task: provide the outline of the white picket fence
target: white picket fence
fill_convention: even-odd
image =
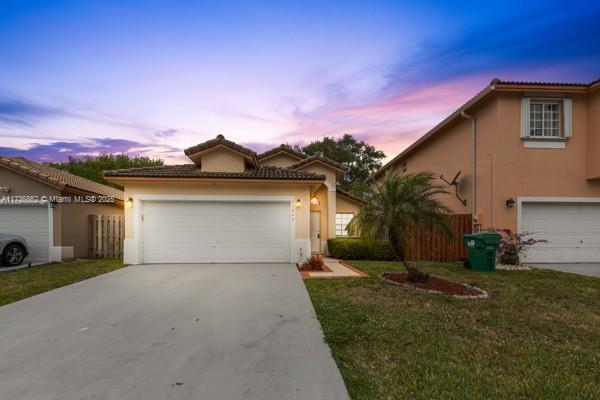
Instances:
[[[125,224],[124,217],[119,215],[89,215],[91,229],[89,256],[91,258],[123,258],[123,244],[125,236]]]

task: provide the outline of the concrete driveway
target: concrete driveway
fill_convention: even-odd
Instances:
[[[292,264],[268,264],[264,265],[151,265],[130,267],[0,307],[0,399],[26,400],[88,399],[93,400],[116,399],[228,399],[312,399],[349,399],[339,372],[325,343],[309,297],[296,269]]]
[[[549,269],[577,274],[591,276],[600,277],[600,263],[574,263],[552,264],[544,264],[540,263],[538,264],[531,264],[530,263],[531,267]]]

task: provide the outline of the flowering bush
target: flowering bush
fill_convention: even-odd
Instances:
[[[303,262],[300,267],[300,270],[305,271],[319,271],[323,270],[323,267],[324,263],[323,259],[320,255],[316,254],[314,254]]]
[[[498,251],[499,259],[500,264],[515,265],[519,264],[524,252],[530,247],[539,243],[548,243],[548,241],[543,239],[536,239],[531,236],[535,233],[531,232],[515,233],[510,229],[499,229],[498,231],[502,236]]]

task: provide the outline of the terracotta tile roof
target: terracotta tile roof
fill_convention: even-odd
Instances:
[[[288,167],[292,169],[297,169],[309,164],[313,162],[320,162],[324,163],[344,172],[348,171],[348,167],[342,164],[325,157],[321,156],[310,156]]]
[[[235,142],[226,139],[223,135],[220,134],[215,138],[183,150],[187,157],[194,155],[194,154],[211,148],[218,145],[222,145],[247,156],[250,158],[255,166],[258,166],[257,153],[250,149],[235,143]]]
[[[241,172],[211,172],[201,171],[200,167],[194,164],[185,164],[181,165],[172,165],[156,167],[136,168],[106,171],[104,173],[106,177],[138,177],[161,178],[195,178],[218,179],[238,179],[261,180],[313,180],[324,181],[326,176],[302,171],[298,171],[286,168],[272,167],[261,167]]]
[[[308,157],[304,154],[295,150],[290,146],[285,144],[281,144],[281,145],[265,152],[258,155],[258,157],[259,161],[272,155],[276,154],[280,152],[284,152],[289,154],[295,157],[300,159],[304,159]]]
[[[497,79],[492,80],[492,84],[509,85],[537,86],[563,86],[584,87],[588,87],[594,84],[600,80],[598,79],[590,83],[584,83],[562,82],[551,82],[529,81],[505,81]]]
[[[33,162],[21,157],[0,157],[0,165],[10,169],[38,179],[51,185],[64,189],[73,189],[97,195],[108,196],[113,196],[117,199],[122,201],[124,197],[123,191],[98,183],[62,170],[51,167],[45,164]]]

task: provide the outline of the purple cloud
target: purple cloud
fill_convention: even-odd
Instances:
[[[32,126],[38,119],[67,115],[66,111],[56,108],[36,104],[24,101],[12,99],[0,99],[0,123],[15,125]]]
[[[177,130],[175,129],[169,129],[161,131],[155,133],[155,136],[161,138],[171,137],[175,135],[177,132]]]
[[[91,156],[107,153],[122,153],[132,155],[148,155],[165,159],[179,159],[181,162],[183,153],[181,149],[169,145],[144,143],[131,140],[108,138],[101,138],[99,139],[90,139],[84,142],[74,142],[58,141],[46,144],[36,143],[31,144],[29,148],[25,149],[21,149],[10,147],[0,147],[0,155],[5,156],[21,156],[33,161],[42,162],[47,161],[58,162],[66,160],[70,156],[76,157]]]

